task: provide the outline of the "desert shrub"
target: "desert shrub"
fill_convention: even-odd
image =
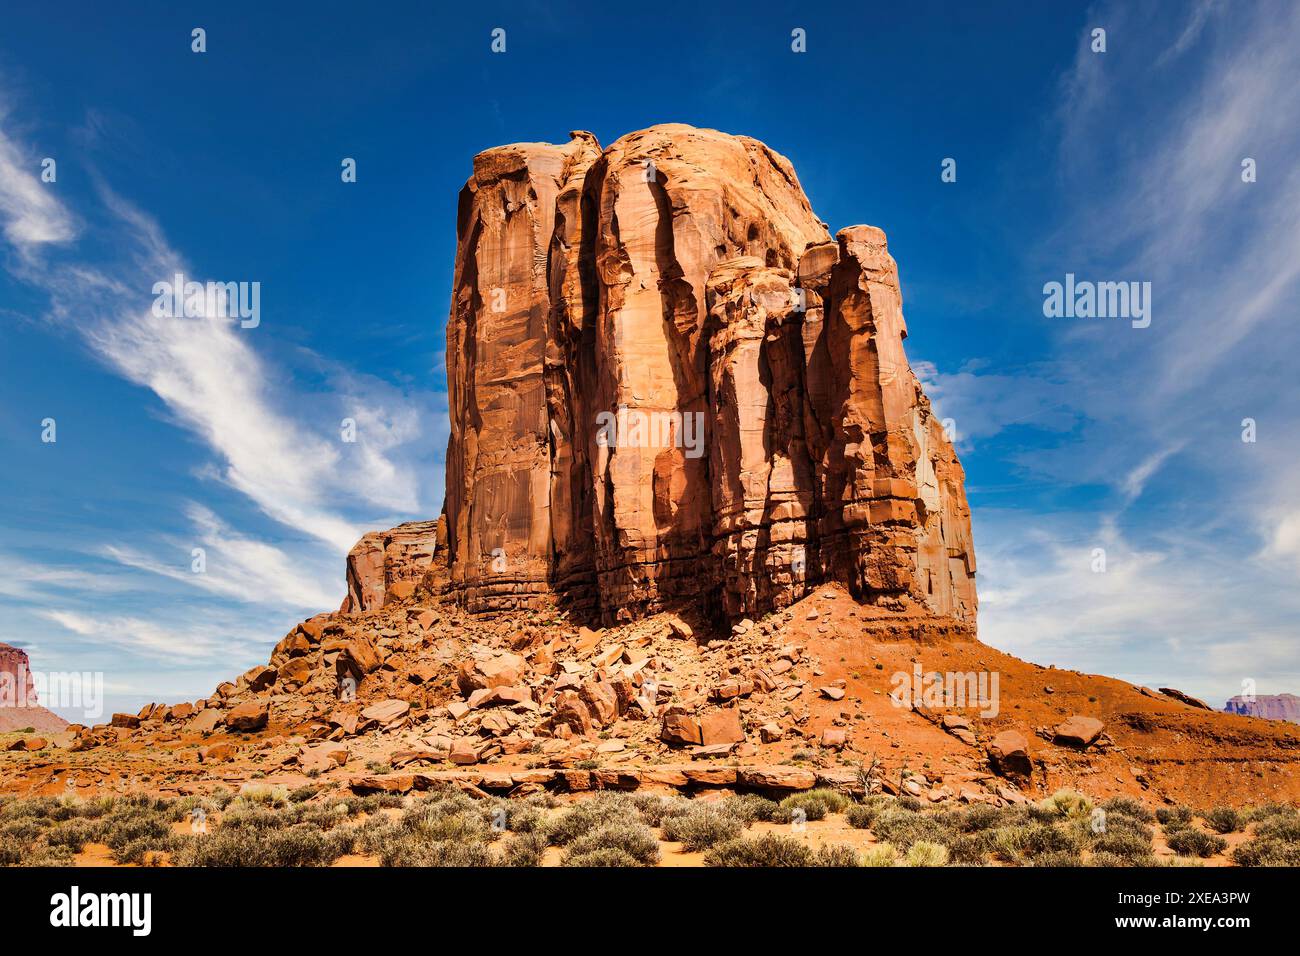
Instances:
[[[862,866],[874,868],[895,866],[899,855],[897,850],[891,843],[881,843],[865,850],[861,858]]]
[[[1245,826],[1246,822],[1241,813],[1234,808],[1225,806],[1218,806],[1203,814],[1203,818],[1209,827],[1218,833],[1223,834],[1237,832]]]
[[[510,867],[541,867],[544,852],[548,844],[542,834],[535,832],[523,832],[515,836],[506,844],[503,856],[503,864]]]
[[[568,856],[563,860],[562,865],[568,867],[638,867],[642,864],[634,857],[623,850],[613,847],[605,847],[574,856]]]
[[[1300,817],[1300,811],[1288,804],[1271,802],[1249,808],[1244,812],[1248,822],[1261,822],[1281,817],[1295,819]]]
[[[395,823],[381,817],[371,817],[357,825],[353,830],[355,852],[370,855],[380,855],[389,843],[399,840],[410,839],[410,835],[404,831]]]
[[[308,784],[297,788],[289,792],[288,797],[289,801],[295,804],[304,802],[311,799],[323,789],[321,786]]]
[[[1252,810],[1250,816],[1256,821],[1253,839],[1235,848],[1232,854],[1233,861],[1242,866],[1300,866],[1300,815],[1288,806],[1275,804]]]
[[[17,865],[24,867],[66,867],[72,865],[74,855],[71,849],[65,846],[51,846],[42,842],[37,842],[30,848],[30,852],[25,855]]]
[[[74,816],[83,819],[99,819],[111,812],[116,802],[112,796],[102,796],[82,798],[78,797],[71,798],[67,801],[74,809]]]
[[[1003,809],[986,804],[975,804],[962,813],[956,815],[955,826],[963,832],[968,833],[991,830],[1009,822],[1008,815]]]
[[[1255,824],[1255,835],[1290,843],[1300,843],[1300,815],[1292,815],[1276,814],[1262,819]]]
[[[1237,865],[1247,867],[1278,866],[1293,867],[1300,866],[1300,844],[1288,842],[1268,837],[1256,837],[1234,848],[1231,854],[1232,861]]]
[[[999,828],[993,832],[993,843],[996,854],[1002,859],[1011,862],[1031,861],[1038,856],[1055,853],[1079,854],[1085,840],[1082,832],[1075,828],[1032,821],[1028,823]]]
[[[809,796],[813,796],[827,804],[828,811],[840,813],[844,812],[851,802],[850,798],[843,792],[825,787],[819,787],[806,792]]]
[[[472,805],[468,808],[456,801],[437,801],[417,804],[405,810],[399,821],[399,828],[413,837],[416,842],[489,842],[498,838],[501,831],[493,829],[489,818]]]
[[[658,841],[650,828],[639,822],[621,820],[609,822],[576,838],[567,847],[564,856],[568,860],[602,849],[613,848],[623,851],[643,865],[652,865],[658,862],[660,853]]]
[[[946,844],[949,850],[950,862],[956,865],[971,866],[984,865],[996,849],[995,830],[982,830],[975,833],[961,834]]]
[[[156,865],[160,862],[162,854],[173,852],[177,845],[174,835],[168,833],[165,837],[147,836],[131,840],[112,850],[112,857],[117,864]]]
[[[1155,820],[1155,816],[1148,808],[1135,798],[1124,796],[1119,796],[1108,799],[1100,805],[1110,817],[1123,816],[1144,823],[1150,823]]]
[[[1166,841],[1170,849],[1181,856],[1209,857],[1221,852],[1227,847],[1227,841],[1220,837],[1191,827],[1187,827],[1167,834]]]
[[[301,824],[282,829],[228,828],[224,824],[209,835],[198,838],[186,838],[173,844],[175,848],[173,859],[178,865],[220,867],[254,866],[260,867],[326,866],[351,849],[352,833],[325,833],[311,826]]]
[[[813,865],[819,867],[841,868],[852,867],[857,867],[861,865],[858,854],[851,846],[839,844],[833,845],[822,845],[815,853]]]
[[[925,807],[925,803],[915,796],[909,795],[904,795],[896,798],[896,804],[899,808],[913,812],[921,812]]]
[[[797,820],[812,821],[822,820],[832,809],[831,804],[816,789],[793,794],[780,801],[777,813],[774,817],[774,822],[789,823]]]
[[[931,841],[919,840],[911,845],[904,856],[903,861],[904,865],[914,867],[941,867],[947,865],[949,858],[949,852],[946,846]]]
[[[780,812],[780,806],[777,802],[757,794],[744,794],[726,797],[720,802],[723,809],[747,825],[754,822],[775,820]]]
[[[710,849],[705,856],[705,865],[720,867],[805,867],[813,865],[814,854],[807,844],[786,836],[770,833],[754,838],[741,838],[720,844]]]
[[[856,829],[870,829],[879,815],[880,809],[876,804],[856,804],[850,806],[846,812],[846,819],[850,826]]]
[[[32,852],[33,841],[11,834],[0,834],[0,866],[17,866]]]
[[[520,798],[516,798],[517,801],[539,810],[548,810],[553,809],[559,806],[560,802],[556,796],[546,791],[542,791]]]
[[[479,841],[461,842],[446,840],[442,841],[422,842],[407,835],[405,839],[399,839],[386,846],[380,856],[381,865],[395,867],[487,867],[495,865],[496,861],[488,844]]]
[[[283,815],[271,809],[259,805],[241,804],[235,800],[228,812],[223,815],[221,824],[222,828],[229,830],[242,830],[258,832],[280,829],[291,824],[291,819],[287,813]]]
[[[1189,807],[1182,805],[1171,807],[1162,807],[1157,809],[1156,816],[1159,823],[1167,827],[1178,827],[1185,826],[1191,823],[1193,816],[1193,812]]]
[[[635,803],[624,794],[602,794],[581,801],[563,812],[556,818],[548,823],[546,830],[551,845],[566,846],[581,836],[611,822],[634,819],[638,817]]]
[[[506,814],[505,823],[508,830],[513,833],[522,834],[531,834],[538,833],[544,828],[545,818],[542,810],[533,805],[514,803],[509,803],[505,806]]]
[[[1027,865],[1037,868],[1064,868],[1083,867],[1085,863],[1083,856],[1078,851],[1063,850],[1059,851],[1053,851],[1034,857]]]
[[[718,843],[738,838],[744,830],[744,824],[741,820],[719,808],[705,804],[692,808],[681,816],[671,817],[663,822],[663,839],[682,843],[685,850],[692,852],[704,850]]]
[[[1102,854],[1120,861],[1109,865],[1126,865],[1131,866],[1150,865],[1153,861],[1152,844],[1149,836],[1144,839],[1141,833],[1123,829],[1109,829],[1104,833],[1099,835],[1092,843],[1092,852],[1094,856]]]
[[[1079,852],[1084,841],[1082,834],[1079,830],[1067,827],[1040,823],[1028,825],[1021,850],[1022,854],[1031,858],[1044,853],[1055,852]]]
[[[904,852],[918,841],[945,843],[954,837],[953,832],[935,817],[900,809],[890,809],[881,813],[877,818],[872,828],[877,837],[883,842],[890,842]]]
[[[323,830],[329,830],[348,824],[352,821],[346,804],[341,802],[294,806],[293,812],[286,813],[290,823],[300,823],[309,824]]]
[[[8,822],[0,826],[0,836],[9,836],[29,843],[35,840],[43,833],[49,824],[49,820],[40,820],[28,818]]]
[[[1030,808],[1031,816],[1042,822],[1050,822],[1060,818],[1075,817],[1085,817],[1091,814],[1093,807],[1092,801],[1084,795],[1069,789],[1061,789]]]
[[[140,862],[147,851],[169,851],[171,847],[170,813],[153,805],[141,802],[123,801],[101,821],[99,841],[109,846],[116,863]]]
[[[22,820],[41,821],[48,821],[52,812],[59,802],[52,797],[13,798],[0,805],[0,823],[5,823]]]
[[[50,830],[46,836],[46,843],[52,847],[67,847],[74,855],[81,852],[84,848],[86,843],[98,841],[100,829],[98,822],[81,819],[75,819],[62,824]]]
[[[228,805],[230,809],[235,810],[253,807],[270,808],[270,809],[286,807],[289,802],[287,789],[282,786],[275,786],[264,784],[244,784],[238,794]]]
[[[1103,833],[1115,834],[1120,833],[1134,835],[1149,844],[1154,836],[1154,831],[1143,822],[1135,818],[1123,815],[1110,815],[1106,818]],[[1089,825],[1089,833],[1092,827]]]
[[[633,794],[631,800],[642,822],[651,827],[661,827],[668,818],[685,814],[691,807],[690,801],[677,797],[671,799],[655,794]]]

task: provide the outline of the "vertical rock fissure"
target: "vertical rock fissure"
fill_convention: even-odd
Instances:
[[[855,225],[832,238],[814,214],[788,161],[755,140],[670,123],[627,135],[603,150],[590,134],[576,133],[567,145],[517,144],[479,154],[458,215],[457,283],[447,340],[452,429],[447,458],[446,555],[451,587],[474,611],[558,601],[611,622],[686,602],[736,618],[791,604],[825,581],[841,581],[865,602],[975,620],[974,562],[961,468],[906,360],[898,273],[879,229]],[[509,289],[508,308],[486,314],[485,293]]]

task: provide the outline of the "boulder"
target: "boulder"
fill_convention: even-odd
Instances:
[[[1013,730],[1005,730],[994,736],[987,746],[987,753],[992,767],[997,774],[1009,777],[1031,777],[1033,767],[1026,738],[1020,732]]]
[[[1162,687],[1158,691],[1164,695],[1187,705],[1200,709],[1211,710],[1213,709],[1204,701],[1194,697],[1174,688]]]
[[[360,715],[363,721],[372,721],[382,725],[387,725],[406,716],[410,710],[410,703],[404,700],[396,699],[389,699],[371,705],[363,709]]]
[[[222,710],[214,708],[205,708],[196,715],[189,723],[186,729],[190,733],[196,733],[200,734],[213,732],[221,723],[224,715]]]
[[[448,757],[453,764],[462,765],[472,765],[479,762],[479,751],[473,740],[466,738],[458,738],[452,744]]]
[[[847,732],[842,728],[827,727],[823,732],[821,738],[821,745],[826,748],[837,750],[842,750],[847,744]]]
[[[269,716],[269,702],[262,700],[250,700],[234,707],[225,714],[225,724],[228,729],[238,732],[254,732],[263,728],[267,725]]]
[[[307,657],[295,657],[283,662],[278,671],[278,679],[284,684],[301,686],[309,681],[313,672],[312,666]]]
[[[462,663],[457,674],[457,687],[467,696],[475,690],[520,684],[527,671],[527,663],[523,657],[512,653],[503,653],[489,658],[468,660]]]
[[[164,718],[165,721],[178,721],[187,719],[195,713],[195,709],[193,704],[188,702],[183,702],[172,706],[168,710]]]
[[[1054,742],[1061,745],[1085,749],[1096,741],[1101,734],[1104,728],[1103,722],[1095,718],[1083,715],[1075,714],[1057,726],[1054,731]]]
[[[675,745],[702,745],[702,734],[700,722],[683,709],[679,708],[670,708],[662,717],[660,739],[667,743]]]
[[[255,693],[259,692],[274,684],[277,678],[277,669],[267,665],[260,665],[252,668],[243,675],[241,679],[246,682],[248,689]]]
[[[744,742],[745,735],[740,718],[740,710],[736,707],[725,707],[714,710],[699,719],[700,733],[700,743],[704,746]]]
[[[214,763],[225,762],[233,759],[239,751],[238,745],[228,743],[220,743],[199,749],[199,760],[203,763]]]

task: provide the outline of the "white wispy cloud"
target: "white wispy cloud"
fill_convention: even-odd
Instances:
[[[165,561],[126,546],[108,545],[103,549],[107,556],[125,566],[142,570],[212,593],[256,605],[276,605],[313,611],[337,605],[341,599],[342,579],[336,562],[330,561],[328,571],[334,579],[333,588],[322,584],[322,562],[315,561],[307,568],[280,548],[236,532],[204,506],[191,502],[186,514],[194,525],[195,537],[189,542],[174,541],[171,553],[173,560]],[[193,550],[196,546],[203,550],[203,571],[193,571]]]
[[[1257,680],[1261,693],[1291,692],[1300,680],[1292,622],[1300,611],[1300,597],[1286,585],[1276,566],[1222,550],[1196,536],[1176,534],[1140,545],[1128,539],[1111,516],[1101,516],[1094,525],[1078,519],[1041,519],[1026,527],[1024,516],[1013,512],[985,513],[980,517],[981,640],[1034,662],[1109,674],[1141,684],[1175,686],[1220,704],[1247,678]]]
[[[184,630],[175,630],[142,618],[104,616],[68,610],[53,609],[41,612],[42,616],[79,637],[91,640],[97,645],[114,647],[147,658],[168,662],[187,659],[203,660],[221,657],[236,643],[225,639],[224,634],[202,627],[191,627]]]
[[[73,218],[53,196],[50,189],[31,171],[40,169],[40,158],[30,154],[4,135],[0,135],[0,214],[5,238],[20,255],[28,257],[41,245],[69,242],[77,234]],[[0,96],[0,124],[4,124],[8,116],[4,101]]]
[[[183,257],[171,248],[156,221],[102,185],[98,193],[117,226],[118,262],[45,263],[32,253],[35,242],[72,239],[71,216],[31,170],[17,163],[18,147],[0,128],[0,212],[6,237],[26,251],[20,277],[45,289],[51,299],[50,316],[76,330],[99,357],[125,378],[152,391],[164,404],[174,423],[199,437],[216,457],[218,478],[246,496],[274,521],[323,541],[336,553],[344,553],[372,523],[349,518],[368,504],[382,515],[415,513],[421,504],[421,480],[413,460],[423,461],[425,455],[408,450],[424,436],[424,422],[416,407],[419,398],[386,383],[336,367],[335,391],[324,395],[291,389],[292,371],[272,366],[255,345],[267,328],[244,329],[236,322],[213,316],[178,318],[154,315],[152,286],[179,273],[196,278]],[[356,443],[344,445],[337,425],[345,416],[357,420]],[[321,421],[321,404],[331,409],[330,421]]]
[[[913,367],[938,417],[952,418],[956,426],[959,451],[975,439],[990,437],[1016,426],[1026,426],[1054,432],[1065,432],[1073,428],[1083,415],[1074,405],[1070,385],[1047,367],[1036,367],[1013,373],[991,369],[985,363],[970,361],[955,372],[941,372],[932,362],[916,361]]]

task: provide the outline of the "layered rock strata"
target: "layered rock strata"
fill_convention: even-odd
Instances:
[[[843,581],[859,599],[895,609],[920,609],[974,623],[974,557],[961,466],[907,361],[897,269],[879,229],[856,225],[831,236],[811,208],[789,161],[754,139],[673,124],[626,135],[603,151],[590,133],[574,133],[569,143],[505,145],[479,154],[459,200],[457,251],[447,349],[451,434],[446,462],[447,586],[473,611],[529,606],[553,597],[612,622],[684,602],[702,603],[735,618],[787,606],[824,581]]]

